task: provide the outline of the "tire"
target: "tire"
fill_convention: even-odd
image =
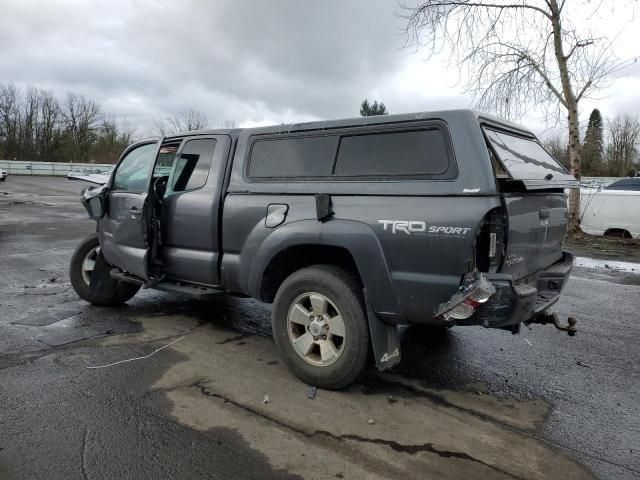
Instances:
[[[95,305],[104,306],[112,306],[124,303],[133,297],[139,290],[141,286],[116,280],[112,280],[112,286],[111,291],[107,294],[97,294],[90,289],[86,278],[87,274],[86,269],[83,276],[83,264],[86,258],[100,247],[97,235],[93,234],[84,239],[77,247],[72,257],[70,265],[69,274],[72,286],[78,295],[84,300]]]
[[[332,265],[317,265],[296,271],[285,280],[276,293],[272,313],[273,337],[280,355],[294,375],[310,385],[333,390],[344,388],[356,381],[364,370],[368,358],[370,346],[369,331],[361,287],[351,273]]]

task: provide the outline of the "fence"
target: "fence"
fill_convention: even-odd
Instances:
[[[71,171],[81,171],[85,174],[101,173],[105,173],[112,169],[115,165],[105,164],[75,163],[71,162],[67,163],[59,162],[35,162],[8,160],[0,160],[0,168],[8,172],[9,175],[37,175],[60,176],[65,176]],[[617,177],[582,177],[581,182],[583,186],[604,186],[618,179]]]
[[[112,169],[114,165],[104,164],[76,163],[71,162],[67,163],[59,162],[36,162],[9,160],[0,160],[0,168],[6,171],[10,175],[36,175],[59,176],[65,176],[71,171],[79,171],[85,174],[100,173],[104,173]]]

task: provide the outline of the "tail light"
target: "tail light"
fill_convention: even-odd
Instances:
[[[495,287],[481,274],[478,279],[453,296],[448,302],[441,304],[436,312],[436,316],[439,316],[447,320],[453,319],[458,320],[466,319],[472,316],[477,308],[482,304],[488,301],[491,296],[496,292]]]
[[[476,240],[475,251],[476,268],[480,271],[485,272],[496,272],[500,266],[506,247],[506,218],[501,208],[495,208],[486,215]]]

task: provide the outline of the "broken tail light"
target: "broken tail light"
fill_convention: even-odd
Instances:
[[[462,320],[471,317],[479,306],[487,301],[496,291],[495,287],[481,274],[478,279],[457,293],[447,302],[441,304],[436,313],[436,317],[441,317],[447,320]]]
[[[506,219],[501,208],[499,207],[490,211],[484,218],[476,240],[475,251],[475,259],[478,270],[482,272],[496,272],[500,267],[506,246]]]

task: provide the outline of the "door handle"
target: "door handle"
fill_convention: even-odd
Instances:
[[[132,215],[139,215],[141,214],[141,210],[138,210],[137,207],[134,206],[129,209],[129,213]]]

